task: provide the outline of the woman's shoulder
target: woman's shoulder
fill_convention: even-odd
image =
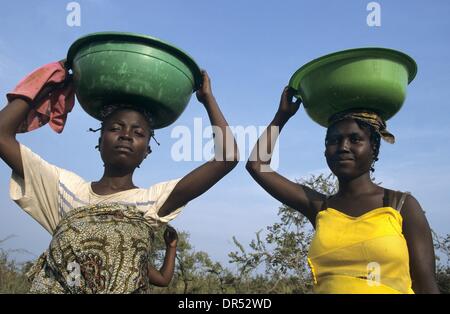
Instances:
[[[72,193],[79,194],[83,191],[88,192],[88,190],[90,183],[83,178],[81,176],[74,172],[66,169],[60,168],[60,173],[59,182],[60,188],[67,191]]]
[[[175,178],[177,179],[172,179],[155,183],[149,186],[148,188],[144,189],[146,191],[151,194],[156,194],[165,193],[169,192],[170,193],[182,178]]]
[[[388,197],[389,206],[398,211],[401,215],[404,220],[412,217],[423,216],[424,212],[418,200],[414,197],[410,191],[401,190],[385,189],[387,197]]]
[[[381,187],[383,190],[384,195],[383,198],[383,202],[384,206],[388,206],[398,210],[399,212],[402,209],[406,201],[409,200],[412,196],[410,192],[401,190],[384,188],[385,187]]]

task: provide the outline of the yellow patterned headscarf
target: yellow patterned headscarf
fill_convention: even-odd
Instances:
[[[395,139],[394,135],[389,132],[386,128],[386,123],[379,115],[374,112],[365,110],[352,110],[338,113],[332,116],[329,120],[329,126],[330,126],[342,120],[347,119],[353,119],[357,120],[362,121],[372,126],[379,135],[387,142],[391,144],[395,143]]]

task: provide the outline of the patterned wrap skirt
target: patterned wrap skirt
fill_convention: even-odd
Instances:
[[[30,293],[148,293],[150,286],[148,279],[148,270],[150,253],[154,230],[135,207],[117,204],[102,204],[81,207],[71,211],[62,219],[55,230],[48,250],[40,256],[28,273],[31,284]]]

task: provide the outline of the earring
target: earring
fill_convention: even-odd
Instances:
[[[375,170],[374,166],[376,161],[378,161],[378,158],[375,156],[373,156],[373,159],[372,164],[370,170],[372,172],[376,171]]]

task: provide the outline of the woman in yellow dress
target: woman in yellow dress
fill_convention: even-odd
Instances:
[[[325,157],[330,170],[338,177],[339,189],[336,194],[328,197],[303,185],[290,181],[270,168],[270,159],[279,133],[290,118],[296,113],[300,106],[300,101],[293,102],[293,90],[286,86],[282,94],[279,107],[272,121],[259,139],[247,163],[247,169],[254,179],[270,194],[275,198],[306,216],[315,229],[315,233],[308,255],[308,262],[312,270],[315,293],[440,293],[435,278],[435,257],[430,228],[419,202],[410,194],[386,189],[374,183],[370,176],[374,163],[378,158],[381,138],[390,143],[395,141],[394,136],[386,130],[386,123],[376,113],[363,110],[340,113],[330,118],[325,141]]]

